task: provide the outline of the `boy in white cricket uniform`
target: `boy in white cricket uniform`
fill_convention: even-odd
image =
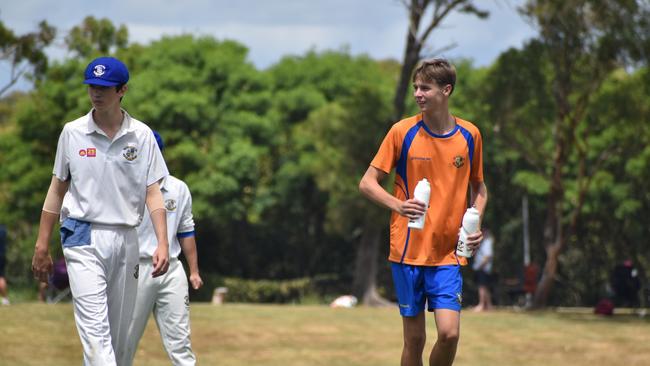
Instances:
[[[189,301],[187,276],[178,256],[182,250],[188,264],[190,272],[189,280],[195,290],[204,285],[199,274],[192,210],[192,198],[187,185],[182,181],[168,174],[161,183],[161,188],[167,213],[168,240],[170,244],[170,264],[168,272],[163,276],[153,278],[149,275],[153,269],[152,258],[156,248],[156,239],[151,222],[146,217],[137,229],[140,247],[140,276],[135,309],[129,330],[127,352],[130,360],[129,365],[133,361],[138,344],[144,332],[149,316],[153,312],[166,351],[173,365],[195,365],[196,359],[191,347],[190,336]],[[162,152],[164,145],[159,134],[154,132],[159,147]]]
[[[93,108],[88,114],[65,125],[59,138],[51,183],[44,203],[32,265],[35,277],[44,283],[52,269],[52,260],[49,254],[49,241],[52,230],[60,213],[61,237],[73,299],[75,319],[84,353],[84,365],[124,365],[127,332],[135,303],[138,277],[138,240],[135,227],[142,221],[145,205],[149,208],[156,229],[157,243],[154,277],[166,273],[168,266],[168,247],[165,214],[158,182],[169,173],[150,129],[120,108],[120,102],[127,89],[128,71],[122,61],[109,57],[101,57],[89,63],[84,74]]]

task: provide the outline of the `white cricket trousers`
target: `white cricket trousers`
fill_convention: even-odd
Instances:
[[[152,312],[158,327],[164,347],[173,365],[196,365],[196,359],[191,347],[188,284],[188,280],[182,264],[177,258],[170,258],[170,264],[168,272],[162,276],[153,278],[151,274],[153,267],[151,259],[140,258],[140,273],[138,287],[138,294],[132,322],[129,331],[127,350],[129,365],[133,362],[138,344],[144,332],[149,317]]]
[[[84,353],[84,366],[101,366],[124,365],[127,332],[136,300],[138,276],[138,239],[136,229],[122,226],[108,226],[91,224],[91,245],[64,247],[64,252],[73,300],[75,320]]]

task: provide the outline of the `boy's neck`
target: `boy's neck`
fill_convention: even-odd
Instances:
[[[118,105],[117,108],[101,111],[94,109],[93,112],[93,119],[98,127],[107,134],[107,135],[111,140],[121,127],[122,122],[124,118],[123,112]]]
[[[431,113],[422,113],[423,121],[430,130],[434,133],[438,135],[444,135],[452,131],[456,124],[455,118],[449,113],[448,109],[440,109],[440,110],[429,112]]]

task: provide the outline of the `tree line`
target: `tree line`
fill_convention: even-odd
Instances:
[[[161,133],[166,141],[165,158],[172,174],[186,181],[193,194],[200,267],[205,274],[253,280],[267,279],[328,278],[339,291],[354,291],[362,296],[375,285],[379,296],[391,297],[388,251],[388,213],[360,197],[356,186],[399,108],[397,102],[407,62],[349,55],[346,51],[308,52],[299,56],[287,56],[265,70],[257,69],[247,57],[247,48],[239,42],[187,35],[164,37],[145,45],[128,42],[128,28],[90,17],[64,37],[69,56],[59,61],[39,59],[32,91],[7,94],[0,100],[0,221],[9,227],[8,276],[16,285],[31,284],[30,263],[42,203],[49,182],[58,134],[64,123],[86,113],[90,107],[80,73],[90,59],[101,54],[113,54],[128,64],[132,77],[123,104],[128,112]],[[492,65],[477,68],[468,60],[453,60],[458,70],[458,83],[450,104],[452,113],[476,123],[483,133],[485,178],[491,196],[484,222],[496,235],[495,269],[501,278],[522,277],[522,197],[529,199],[532,260],[542,267],[535,305],[592,305],[605,294],[611,268],[623,259],[632,258],[642,270],[650,265],[648,214],[650,210],[650,195],[645,187],[650,171],[650,71],[647,66],[649,9],[640,2],[600,1],[529,1],[520,11],[539,28],[539,36],[502,53]],[[406,96],[401,116],[417,113],[416,105]],[[406,6],[442,6],[447,2],[413,1]],[[472,6],[451,10],[487,15]],[[362,275],[372,266],[376,267],[370,279]],[[416,43],[426,42],[426,26]],[[40,27],[51,37],[52,29],[45,24]]]

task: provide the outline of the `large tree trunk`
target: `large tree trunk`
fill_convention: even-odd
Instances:
[[[353,287],[353,293],[359,300],[361,304],[372,306],[382,306],[391,303],[380,296],[377,291],[376,282],[376,278],[378,270],[378,254],[382,230],[375,220],[371,218],[375,215],[369,215],[365,222],[361,239],[357,251]]]
[[[541,308],[547,305],[548,299],[551,291],[553,287],[558,267],[558,262],[561,246],[557,243],[546,246],[546,253],[547,257],[540,280],[536,289],[533,299],[533,308]]]
[[[542,276],[538,284],[533,301],[533,307],[538,308],[546,306],[551,291],[553,286],[558,266],[558,257],[564,245],[564,240],[562,222],[562,211],[561,207],[564,197],[564,191],[562,170],[566,163],[567,156],[568,144],[574,140],[565,134],[565,129],[563,125],[564,119],[564,115],[556,121],[556,149],[554,155],[553,171],[551,178],[551,185],[547,202],[547,214],[543,234],[547,257]]]
[[[353,293],[362,304],[372,306],[383,306],[391,303],[377,293],[376,280],[378,269],[378,254],[382,230],[372,214],[367,214],[365,221],[362,236],[357,251],[353,287]],[[394,113],[392,121],[387,121],[387,127],[402,118],[405,108],[405,99],[410,83],[411,74],[419,59],[421,45],[417,38],[417,32],[424,7],[420,5],[416,5],[409,8],[409,19],[410,23],[401,71],[393,102]]]
[[[405,101],[407,93],[408,92],[411,80],[411,75],[417,64],[420,58],[419,53],[420,52],[419,47],[412,46],[412,48],[407,47],[404,57],[404,63],[401,70],[400,77],[395,93],[395,97],[393,103],[394,111],[392,123],[398,121],[404,116],[405,108]]]
[[[398,121],[403,117],[405,109],[405,100],[408,89],[409,90],[411,75],[420,59],[420,52],[422,47],[422,43],[417,37],[417,31],[420,26],[421,17],[425,9],[413,4],[409,10],[409,30],[407,36],[402,65],[398,82],[395,90],[395,94],[393,102],[393,109],[394,113],[392,122]]]

